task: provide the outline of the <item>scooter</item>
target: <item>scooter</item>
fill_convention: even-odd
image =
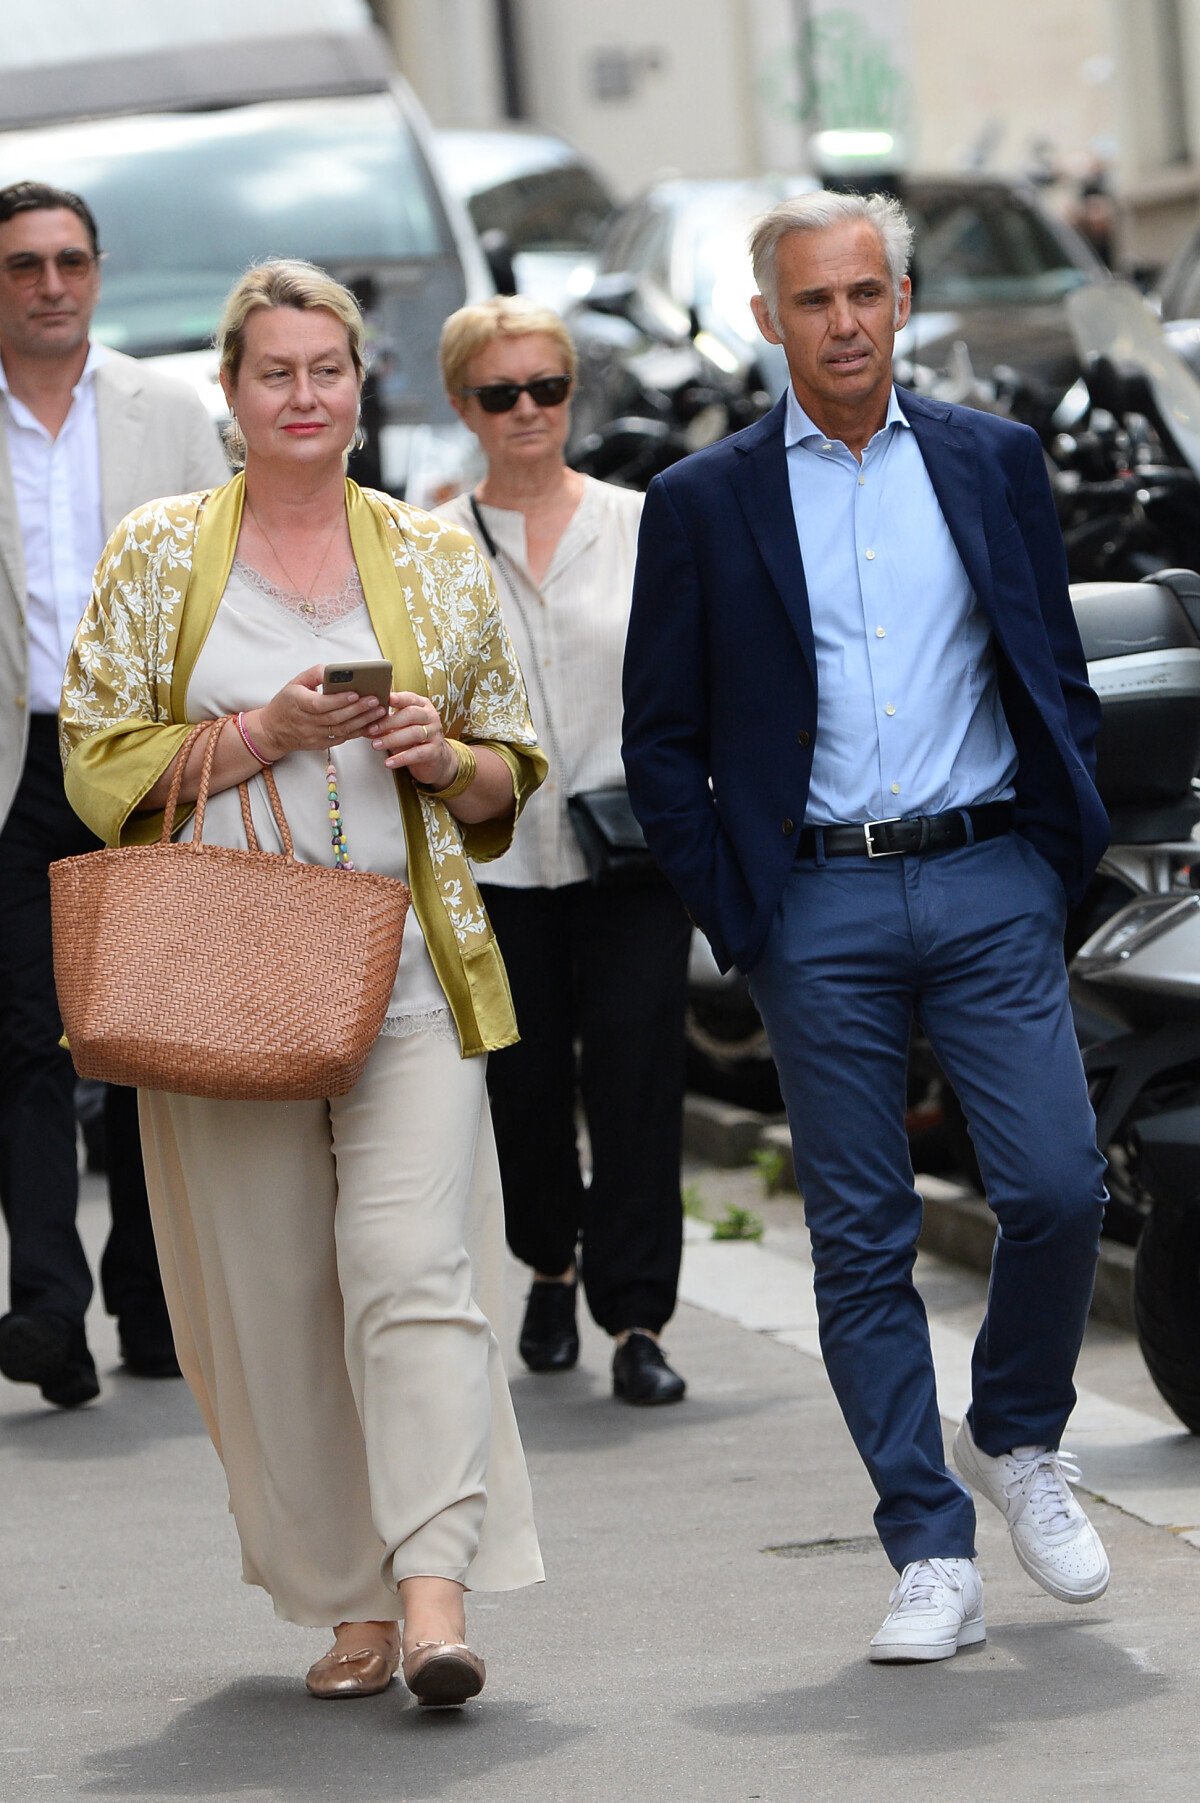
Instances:
[[[1136,1326],[1147,1367],[1162,1395],[1191,1431],[1200,1433],[1200,789],[1195,780],[1200,764],[1200,574],[1169,569],[1140,583],[1079,584],[1071,592],[1092,680],[1103,707],[1096,780],[1112,819],[1113,837],[1089,896],[1096,919],[1070,963],[1073,1007],[1097,1120],[1097,1140],[1109,1161],[1107,1234],[1136,1245],[1134,1284]]]

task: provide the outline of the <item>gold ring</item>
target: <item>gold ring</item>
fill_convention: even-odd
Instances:
[[[331,726],[327,728],[327,737],[329,742],[331,743],[335,740],[336,734],[335,729]]]
[[[429,737],[429,731],[428,726],[423,723],[422,722],[423,742],[427,742]]]

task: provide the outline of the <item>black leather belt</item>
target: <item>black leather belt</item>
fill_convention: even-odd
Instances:
[[[816,857],[820,833],[825,857],[857,855],[873,858],[943,851],[1000,836],[1012,830],[1015,806],[1009,801],[998,801],[932,816],[884,819],[861,824],[805,828],[798,839],[797,857]]]

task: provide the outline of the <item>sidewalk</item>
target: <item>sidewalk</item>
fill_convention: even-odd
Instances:
[[[865,1662],[866,1643],[884,1613],[891,1575],[871,1532],[872,1497],[812,1348],[799,1209],[775,1204],[766,1244],[689,1242],[683,1302],[668,1343],[691,1388],[682,1407],[639,1413],[611,1401],[605,1341],[588,1327],[580,1370],[556,1379],[514,1372],[513,1387],[532,1470],[549,1580],[541,1590],[474,1602],[471,1633],[491,1665],[483,1700],[463,1711],[424,1718],[401,1691],[333,1710],[307,1699],[300,1679],[322,1636],[273,1622],[265,1597],[242,1587],[218,1466],[182,1385],[116,1377],[112,1324],[96,1316],[93,1336],[105,1386],[101,1403],[73,1416],[28,1405],[32,1393],[0,1383],[0,1798],[237,1799],[239,1803],[452,1799],[454,1803],[724,1803],[886,1799],[898,1803],[969,1794],[974,1803],[1077,1796],[1157,1803],[1194,1793],[1200,1672],[1200,1556],[1173,1527],[1200,1527],[1200,1444],[1154,1415],[1103,1345],[1093,1362],[1100,1402],[1158,1430],[1154,1481],[1179,1504],[1167,1528],[1101,1501],[1093,1511],[1113,1557],[1114,1583],[1099,1605],[1074,1611],[1045,1596],[1018,1570],[997,1517],[979,1523],[989,1634],[987,1645],[937,1666],[876,1668]],[[1130,1420],[1113,1416],[1078,1445],[1088,1478],[1106,1457],[1115,1473]],[[931,1268],[936,1330],[971,1307],[954,1273]],[[695,1180],[723,1205],[732,1174],[702,1172]],[[94,1246],[104,1218],[90,1184],[84,1224]],[[943,1370],[952,1372],[956,1346],[943,1343]]]

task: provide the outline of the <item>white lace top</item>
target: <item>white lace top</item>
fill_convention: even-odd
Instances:
[[[356,568],[335,592],[306,600],[277,586],[239,558],[235,562],[207,639],[199,655],[188,686],[187,718],[197,720],[258,707],[300,672],[315,664],[379,658],[380,653]],[[345,832],[354,866],[404,880],[407,874],[406,844],[391,771],[366,740],[358,739],[337,747],[333,754]],[[406,918],[402,956],[383,1032],[394,1037],[427,1030],[457,1039],[449,1006],[430,959],[414,909]],[[299,860],[333,866],[323,750],[291,752],[273,770]],[[239,846],[246,844],[236,787],[210,799],[203,834],[212,843]],[[252,818],[263,848],[282,849],[261,777],[250,781]],[[188,822],[180,837],[191,838],[192,821]]]

